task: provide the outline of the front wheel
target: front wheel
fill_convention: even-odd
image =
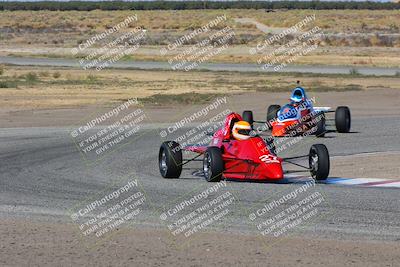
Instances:
[[[268,128],[271,129],[271,123],[277,118],[277,114],[281,107],[280,105],[271,105],[268,107],[267,114],[267,118],[266,116]]]
[[[222,179],[222,175],[224,168],[224,164],[223,162],[221,149],[217,147],[209,147],[206,151],[204,155],[203,164],[203,171],[205,178],[208,182],[218,182]]]
[[[315,144],[311,146],[309,153],[309,165],[311,176],[316,180],[326,180],[329,174],[330,166],[329,152],[328,151],[325,145],[321,144]]]
[[[160,147],[159,154],[159,166],[160,174],[165,178],[179,178],[182,171],[182,151],[179,144],[173,141],[168,141],[163,143]]]
[[[338,106],[335,112],[335,122],[336,128],[339,133],[348,133],[350,130],[351,124],[351,120],[350,109],[346,106]]]

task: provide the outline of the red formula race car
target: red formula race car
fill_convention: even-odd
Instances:
[[[198,146],[194,145],[182,147],[177,143],[173,141],[169,141],[162,143],[159,152],[159,167],[161,175],[165,178],[179,178],[184,167],[188,163],[194,161],[203,161],[203,171],[205,179],[210,182],[216,182],[225,179],[277,181],[283,179],[285,173],[297,172],[302,171],[310,172],[312,177],[317,180],[323,180],[328,177],[330,165],[329,154],[325,145],[321,144],[316,144],[312,145],[308,155],[289,158],[281,158],[269,151],[267,142],[259,136],[254,136],[250,124],[243,120],[242,116],[236,113],[232,113],[227,116],[223,127],[213,134],[210,145],[206,146]],[[291,163],[298,167],[302,168],[302,170],[283,171],[282,163]],[[308,157],[308,166],[304,166],[292,161],[303,157]],[[184,160],[182,151],[186,151],[195,152],[196,156]]]
[[[308,98],[303,87],[295,87],[290,98],[290,103],[283,106],[275,105],[269,106],[266,117],[267,121],[254,121],[252,111],[244,111],[243,116],[244,120],[249,122],[252,126],[254,122],[265,123],[268,129],[272,131],[271,135],[275,137],[304,135],[305,134],[309,135],[311,134],[320,137],[324,137],[325,133],[333,130],[328,130],[326,126],[330,126],[326,123],[333,120],[326,117],[326,113],[335,113],[335,120],[336,131],[343,133],[347,133],[350,131],[351,121],[350,109],[345,106],[340,106],[336,108],[336,111],[332,111],[330,107],[313,107],[313,100]]]

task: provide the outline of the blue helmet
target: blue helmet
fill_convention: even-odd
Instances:
[[[305,90],[301,87],[296,87],[292,92],[290,99],[292,102],[297,103],[298,103],[306,99],[306,97]]]

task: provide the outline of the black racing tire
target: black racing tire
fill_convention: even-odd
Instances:
[[[276,119],[277,118],[277,114],[281,107],[280,105],[271,105],[268,107],[267,114],[266,118],[268,127],[270,129],[272,128],[270,124],[270,122]]]
[[[330,162],[329,153],[326,146],[322,144],[315,144],[311,146],[309,153],[309,164],[311,176],[316,180],[326,180],[329,174],[330,168]]]
[[[222,176],[224,168],[224,162],[223,162],[221,149],[217,147],[208,147],[204,155],[203,164],[203,170],[204,176],[207,182],[219,182],[222,178]]]
[[[253,112],[250,110],[245,110],[244,112],[243,110],[242,116],[243,120],[248,122],[251,126],[252,128],[253,126],[254,121],[253,118]]]
[[[165,178],[179,178],[181,174],[182,170],[182,151],[179,144],[173,141],[167,141],[162,143],[160,147],[159,154],[159,168],[161,176]]]
[[[351,118],[350,109],[346,106],[338,106],[335,112],[335,122],[336,128],[339,133],[347,133],[350,131],[351,125]]]
[[[326,132],[326,123],[325,114],[321,113],[320,113],[316,115],[315,119],[318,120],[316,124],[316,129],[315,133],[316,137],[324,137]]]

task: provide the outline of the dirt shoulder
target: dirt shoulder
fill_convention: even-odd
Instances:
[[[363,178],[367,177],[370,178],[385,178],[400,179],[400,166],[397,164],[400,160],[400,152],[383,152],[381,153],[369,153],[356,155],[344,156],[331,158],[331,164],[332,170],[330,174],[331,177],[340,177]]]
[[[70,108],[93,106],[102,106],[106,103],[119,103],[130,98],[146,98],[159,95],[168,96],[176,104],[183,104],[181,95],[189,96],[194,93],[203,95],[203,99],[214,94],[232,96],[239,94],[251,95],[259,92],[264,99],[263,108],[277,97],[273,93],[282,93],[285,103],[289,97],[290,92],[296,85],[296,80],[301,80],[301,85],[306,88],[309,95],[319,97],[321,93],[342,93],[346,94],[355,91],[363,91],[378,90],[373,97],[383,93],[382,89],[400,90],[400,77],[394,76],[388,77],[384,76],[340,75],[281,73],[234,72],[222,71],[200,71],[132,70],[106,69],[100,72],[94,71],[84,71],[78,68],[19,66],[18,66],[0,66],[0,108],[31,110]],[[164,105],[165,99],[158,98],[151,102]],[[335,105],[334,101],[328,99],[324,105]],[[374,99],[366,99],[367,104],[374,105]],[[389,96],[383,95],[381,99],[398,96],[393,94]],[[195,100],[187,104],[198,104]],[[339,97],[346,98],[343,94],[338,94]]]
[[[115,97],[134,98],[140,92],[115,92],[115,96],[111,96],[104,99],[95,98],[96,91],[88,92],[87,99],[93,99],[93,103],[74,107],[51,105],[47,108],[37,107],[29,103],[31,96],[27,90],[27,95],[11,95],[7,95],[6,102],[22,101],[20,104],[0,107],[0,128],[21,127],[49,127],[79,125],[83,118],[90,118],[108,111],[122,103],[111,101]],[[395,117],[400,116],[400,110],[394,107],[400,106],[400,90],[385,88],[375,88],[366,90],[335,92],[309,92],[309,97],[315,97],[315,106],[329,106],[333,108],[343,105],[350,107],[353,118],[360,117]],[[221,91],[209,91],[216,96],[211,98],[211,102],[218,97],[227,97],[226,108],[240,113],[244,110],[252,110],[256,120],[264,120],[268,104],[283,104],[288,102],[289,92],[239,92],[235,94],[221,89]],[[179,97],[170,96],[177,102],[166,105],[160,104],[144,103],[143,108],[150,119],[155,123],[175,121],[182,118],[183,113],[201,109],[206,106],[206,103],[188,104],[179,103]],[[46,104],[46,99],[57,98],[68,103],[68,99],[62,98],[57,91],[50,92],[41,96]],[[187,92],[184,90],[178,90],[175,92]],[[80,98],[79,95],[70,97]],[[69,92],[64,90],[65,95]],[[27,101],[25,105],[21,103]]]
[[[314,240],[303,238],[284,238],[278,242],[272,242],[268,245],[269,238],[251,235],[228,233],[200,233],[186,245],[177,247],[177,243],[171,238],[171,234],[165,230],[127,227],[120,230],[112,237],[96,247],[89,249],[79,235],[77,226],[64,223],[42,222],[24,219],[2,219],[0,226],[1,243],[0,262],[2,266],[97,266],[110,266],[118,262],[118,266],[206,266],[215,265],[252,266],[386,266],[395,266],[400,260],[400,247],[398,243],[384,242],[369,242],[326,240]]]

